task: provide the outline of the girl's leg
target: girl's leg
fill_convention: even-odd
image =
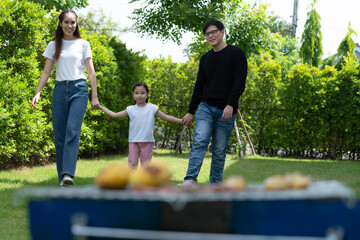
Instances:
[[[152,142],[141,142],[140,144],[139,142],[140,150],[140,156],[141,166],[142,166],[146,163],[151,161],[153,152],[153,147],[154,143]]]
[[[130,142],[129,144],[129,148],[128,163],[129,167],[133,169],[136,169],[138,165],[138,162],[140,150],[138,144],[139,143],[134,142]]]

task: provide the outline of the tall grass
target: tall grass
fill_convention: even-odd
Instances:
[[[337,180],[343,182],[355,191],[357,198],[360,198],[360,162],[356,161],[311,160],[265,157],[249,155],[243,160],[238,159],[237,155],[228,155],[227,158],[224,173],[224,178],[235,175],[241,175],[245,177],[248,182],[256,182],[261,183],[266,177],[277,174],[283,174],[291,172],[297,172],[310,175],[314,180]],[[14,170],[0,172],[0,239],[9,240],[26,240],[30,239],[27,207],[26,202],[19,206],[14,205],[14,198],[16,190],[23,187],[36,186],[36,187],[49,186],[57,187],[58,183],[55,164],[51,164],[46,166],[29,168],[26,167]],[[75,182],[76,186],[94,184],[94,178],[102,168],[115,162],[127,162],[127,155],[116,155],[114,156],[106,156],[93,159],[82,159],[78,161]],[[171,182],[175,184],[183,181],[187,168],[189,153],[176,154],[172,151],[166,150],[155,150],[153,156],[153,160],[164,162],[169,166],[173,175]],[[200,184],[207,184],[210,169],[211,155],[207,154],[204,161],[198,180]]]

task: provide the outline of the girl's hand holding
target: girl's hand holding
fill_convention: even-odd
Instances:
[[[194,115],[189,113],[188,113],[183,117],[182,122],[184,125],[189,126],[193,123],[194,117]]]

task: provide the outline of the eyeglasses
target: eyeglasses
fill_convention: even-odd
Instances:
[[[217,29],[209,32],[207,32],[203,35],[205,35],[205,37],[210,37],[210,35],[214,35],[213,36],[219,31],[221,30]]]

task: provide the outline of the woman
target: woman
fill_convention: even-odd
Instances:
[[[89,43],[85,40],[81,38],[77,18],[77,14],[72,10],[66,9],[59,16],[59,23],[55,33],[54,40],[49,43],[43,54],[46,58],[45,66],[42,74],[34,97],[32,101],[32,106],[37,109],[37,104],[39,100],[41,92],[49,78],[54,63],[56,67],[56,81],[52,99],[52,111],[53,127],[55,139],[56,159],[59,183],[61,187],[70,186],[74,184],[73,178],[74,178],[79,145],[79,137],[84,115],[87,107],[88,95],[88,88],[86,82],[85,67],[86,67],[92,91],[91,108],[94,109],[98,108],[99,103],[97,95],[97,91],[96,76],[93,64],[91,50]]]

